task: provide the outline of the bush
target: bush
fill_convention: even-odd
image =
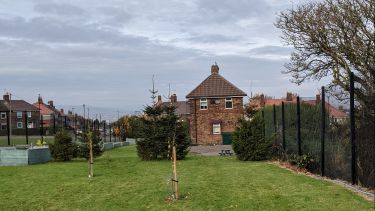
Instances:
[[[300,156],[294,153],[287,155],[287,160],[290,164],[295,165],[296,165],[300,168],[302,168],[306,169],[310,171],[315,169],[315,167],[317,164],[316,160],[315,160],[311,154],[304,154]]]
[[[102,155],[103,151],[103,143],[97,132],[88,131],[84,133],[83,133],[79,140],[76,144],[77,144],[76,155],[77,157],[89,159],[90,148],[89,147],[89,133],[93,134],[92,135],[92,142],[93,154],[94,158],[99,156]]]
[[[252,160],[256,161],[260,160],[264,160],[269,159],[272,153],[272,139],[266,139],[264,135],[264,122],[260,112],[259,112],[251,116],[249,120],[244,119],[240,119],[238,123],[239,125],[235,130],[233,137],[233,144],[232,142],[233,149],[237,156],[239,160],[245,160],[243,161]]]
[[[61,161],[68,161],[72,159],[73,158],[74,148],[75,148],[73,142],[72,143],[72,138],[68,132],[64,130],[61,130],[56,133],[55,137],[55,141],[53,145],[50,145],[51,153],[52,157],[56,160]]]
[[[171,153],[169,145],[175,135],[176,152],[177,159],[184,159],[188,151],[189,146],[190,142],[188,138],[187,126],[181,122],[178,121],[178,118],[175,114],[175,107],[171,106],[163,107],[157,106],[153,107],[149,106],[144,110],[147,116],[142,119],[142,125],[140,126],[139,135],[141,138],[137,142],[137,152],[139,157],[143,160],[168,159]]]

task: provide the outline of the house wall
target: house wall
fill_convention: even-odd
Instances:
[[[238,118],[243,117],[243,97],[237,97],[233,99],[233,109],[225,109],[225,98],[216,98],[220,101],[216,105],[211,98],[208,99],[208,110],[200,110],[200,99],[189,99],[190,115],[189,121],[190,127],[190,136],[192,144],[206,145],[215,144],[223,144],[222,133],[229,132],[233,132],[236,126]],[[221,121],[221,134],[213,134],[212,127],[214,121]]]
[[[22,129],[26,128],[25,127],[25,119],[24,112],[22,112],[22,118],[18,118],[17,115],[17,111],[13,111],[11,114],[11,123],[12,129],[17,129],[17,124],[18,122],[22,122]],[[28,117],[28,122],[33,122],[33,128],[39,128],[40,120],[39,111],[31,111],[31,117],[32,118]],[[1,119],[1,116],[0,119],[0,125],[3,124],[7,124],[7,119]],[[2,112],[0,112],[0,113],[4,113]],[[0,129],[1,131],[1,126]],[[6,111],[5,113],[7,113]]]

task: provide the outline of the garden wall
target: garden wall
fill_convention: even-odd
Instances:
[[[44,163],[48,162],[51,158],[50,151],[48,147],[37,147],[22,149],[18,149],[15,147],[1,147],[0,150],[0,166],[15,166],[30,165],[35,164]]]

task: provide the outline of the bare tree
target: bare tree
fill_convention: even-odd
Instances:
[[[349,74],[351,71],[355,73],[355,80],[357,85],[355,89],[356,99],[362,107],[373,109],[375,88],[374,84],[375,64],[375,0],[323,0],[323,1],[305,4],[285,11],[280,14],[275,25],[282,30],[283,35],[282,38],[286,44],[294,47],[290,62],[286,64],[287,71],[285,73],[291,74],[295,83],[300,84],[307,80],[319,80],[324,77],[331,76],[333,79],[329,85],[330,90],[334,92],[339,99],[346,99],[349,86]]]

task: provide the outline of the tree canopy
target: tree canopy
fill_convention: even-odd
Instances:
[[[375,88],[374,82],[375,66],[375,0],[322,0],[324,1],[305,4],[285,11],[280,14],[275,25],[282,30],[283,35],[282,38],[286,44],[294,47],[294,51],[291,55],[291,61],[285,65],[287,69],[285,72],[291,74],[295,83],[300,84],[306,80],[319,80],[324,77],[331,76],[332,80],[328,87],[330,91],[334,92],[339,99],[344,99],[347,95],[349,87],[349,76],[350,72],[354,72],[356,85],[355,92],[356,99],[362,107],[373,107]]]

